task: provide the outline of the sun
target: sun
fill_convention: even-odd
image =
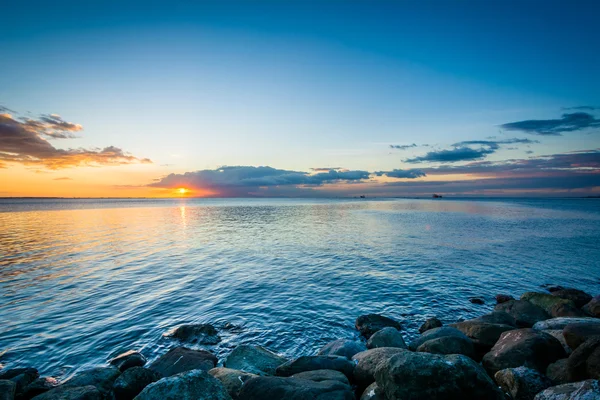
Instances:
[[[178,188],[177,191],[178,194],[183,195],[187,193],[188,191],[188,189],[184,188]]]

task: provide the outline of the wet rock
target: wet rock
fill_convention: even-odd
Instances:
[[[120,374],[120,372],[117,368],[111,367],[99,367],[83,371],[78,373],[63,383],[61,386],[72,387],[77,387],[94,386],[103,396],[107,396],[110,392],[115,381]]]
[[[577,381],[591,378],[594,379],[600,379],[600,336],[586,341],[577,348],[569,357],[567,363],[567,370],[570,381]]]
[[[501,304],[507,302],[511,300],[515,300],[513,296],[504,294],[499,294],[495,296],[495,297],[497,304]]]
[[[168,334],[167,335],[185,342],[207,345],[213,345],[218,343],[222,340],[215,327],[210,324],[186,324],[178,327]]]
[[[116,400],[130,400],[136,397],[145,387],[154,382],[158,381],[161,377],[157,372],[143,367],[136,366],[127,369],[116,379],[113,385],[113,392]]]
[[[170,376],[195,369],[207,371],[215,367],[218,360],[212,353],[202,350],[193,350],[182,347],[177,347],[170,350],[151,364],[149,368],[164,377]]]
[[[0,371],[0,380],[10,380],[16,384],[16,395],[21,394],[27,386],[37,379],[39,376],[37,369],[33,368],[14,368]]]
[[[61,385],[44,393],[34,397],[33,400],[102,400],[103,397],[96,387],[91,385],[79,387],[72,387]]]
[[[563,286],[550,284],[542,284],[544,285],[540,285],[540,287],[545,288],[548,292],[552,292],[565,289]]]
[[[59,384],[58,380],[54,378],[50,377],[41,377],[43,378],[38,378],[25,387],[20,398],[25,399],[30,399],[36,396],[46,392],[58,386]]]
[[[552,336],[546,333],[528,328],[513,330],[503,333],[498,341],[491,350],[483,358],[482,364],[490,374],[494,374],[501,369],[512,368],[523,366],[544,372],[548,365],[566,356],[565,352],[559,341]]]
[[[348,385],[333,380],[318,382],[305,379],[264,376],[260,376],[251,379],[244,384],[239,395],[239,400],[344,400],[354,400],[354,394]]]
[[[572,353],[572,350],[568,345],[564,337],[563,332],[562,330],[543,330],[543,333],[544,332],[551,335],[557,339],[560,342],[564,349],[566,354],[568,355]]]
[[[0,381],[0,400],[13,400],[15,396],[16,392],[16,383],[12,381],[4,379]]]
[[[444,326],[443,325],[443,323],[437,318],[435,317],[427,319],[419,328],[419,333],[422,333],[428,330],[440,327]]]
[[[472,304],[481,305],[485,304],[485,300],[479,297],[471,297],[473,298],[469,298],[469,300]]]
[[[376,382],[374,382],[365,389],[362,394],[360,398],[360,400],[385,400],[384,398],[378,395],[378,387]]]
[[[516,325],[519,327],[531,327],[537,322],[545,320],[550,318],[550,315],[543,309],[527,301],[521,300],[511,300],[495,306],[494,310],[509,313],[516,321]]]
[[[338,371],[342,373],[350,379],[354,368],[354,364],[344,357],[338,356],[302,356],[294,360],[289,361],[276,368],[276,376],[288,377],[292,375],[307,371],[312,371],[326,369]]]
[[[475,348],[471,340],[466,340],[463,338],[451,336],[447,336],[427,341],[418,347],[416,351],[419,352],[423,352],[446,355],[453,354],[461,354],[474,359],[476,358]]]
[[[211,369],[208,373],[218,379],[222,384],[228,393],[233,399],[237,399],[243,384],[250,379],[257,376],[257,375],[238,370],[227,368],[222,368],[220,367]]]
[[[355,326],[358,331],[367,339],[368,339],[376,332],[386,327],[391,327],[401,331],[401,327],[400,323],[388,317],[376,314],[368,314],[366,315],[362,315],[357,318],[355,322]]]
[[[308,371],[295,374],[291,376],[293,378],[306,379],[318,382],[331,380],[340,382],[345,384],[350,385],[348,378],[341,372],[333,370],[316,370],[312,371]]]
[[[409,347],[410,350],[415,351],[418,347],[424,343],[429,340],[436,339],[445,336],[453,336],[462,338],[470,340],[466,335],[457,329],[449,326],[443,326],[445,327],[436,328],[428,330],[423,333],[417,338],[410,342]]]
[[[493,311],[493,312],[481,316],[471,320],[472,321],[477,321],[495,324],[510,325],[508,326],[518,327],[515,318],[511,315],[505,312],[499,311]]]
[[[557,317],[559,318],[554,318],[543,321],[538,322],[534,324],[533,329],[542,330],[563,330],[567,325],[579,323],[583,324],[587,324],[600,325],[600,319],[589,317],[578,318],[568,317]]]
[[[587,314],[591,316],[596,318],[600,318],[600,296],[595,296],[588,303],[583,306],[583,311]]]
[[[549,312],[552,317],[584,317],[586,316],[585,312],[580,309],[576,307],[572,304],[560,303],[561,304],[556,304],[551,307]]]
[[[492,348],[504,332],[516,329],[514,326],[484,322],[480,320],[469,320],[449,325],[459,330],[472,340],[474,345],[479,349],[485,352]]]
[[[394,347],[406,349],[407,347],[402,335],[397,329],[391,327],[387,327],[378,331],[371,336],[367,343],[366,348],[362,350],[370,349],[382,347]]]
[[[560,289],[552,292],[552,295],[560,298],[572,301],[577,308],[581,308],[590,301],[592,300],[592,296],[589,294],[580,290],[572,288],[568,288],[564,289]]]
[[[600,399],[600,382],[596,380],[587,380],[585,381],[565,384],[551,387],[537,394],[534,400],[591,400]]]
[[[228,368],[241,370],[247,372],[258,375],[274,375],[277,367],[287,362],[287,359],[260,346],[238,345],[225,359],[223,365]]]
[[[551,309],[555,306],[561,304],[575,306],[572,301],[560,298],[551,294],[534,292],[526,292],[521,296],[520,300],[528,301],[533,304],[545,310],[549,314],[551,315]]]
[[[546,370],[546,376],[556,385],[572,382],[569,377],[568,366],[568,359],[561,359],[549,365]]]
[[[461,355],[441,355],[404,351],[384,361],[380,364],[375,373],[375,377],[379,390],[384,398],[393,399],[450,399],[473,400],[477,399],[500,400],[504,398],[503,394],[486,373],[478,364],[469,358]]]
[[[351,359],[354,354],[358,353],[367,349],[366,346],[362,343],[347,339],[339,339],[329,343],[324,346],[318,351],[318,355],[323,355],[342,356]]]
[[[578,323],[567,325],[563,330],[563,335],[567,343],[571,349],[575,350],[580,345],[587,340],[593,337],[600,336],[600,324]]]
[[[357,354],[352,358],[356,365],[353,372],[354,379],[360,388],[366,387],[375,381],[375,377],[374,376],[376,369],[380,363],[390,358],[399,353],[407,351],[407,350],[399,348],[387,348],[383,347],[369,350]]]
[[[537,371],[526,367],[504,369],[499,371],[493,376],[496,382],[505,392],[510,394],[513,400],[533,400],[536,394],[553,385],[552,381],[544,375]]]
[[[230,396],[219,380],[203,370],[193,370],[184,372],[161,379],[145,387],[141,393],[134,399],[138,400],[231,400]]]
[[[143,367],[146,363],[146,358],[140,353],[136,351],[131,350],[124,353],[120,354],[109,361],[109,364],[117,368],[122,372],[130,368],[135,367]]]

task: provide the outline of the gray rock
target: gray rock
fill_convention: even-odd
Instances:
[[[347,339],[338,339],[327,344],[320,349],[317,354],[319,355],[323,355],[342,356],[351,359],[354,354],[358,353],[367,349],[365,345],[362,343]]]
[[[510,394],[513,400],[533,400],[536,394],[553,385],[552,381],[544,375],[537,371],[526,367],[502,369],[495,374],[494,378],[497,384],[506,392]]]
[[[586,313],[572,304],[556,304],[551,307],[549,312],[552,317],[585,317]]]
[[[589,339],[600,335],[600,325],[584,323],[585,324],[578,323],[567,325],[563,330],[563,335],[567,343],[571,349],[575,350],[580,345]]]
[[[50,377],[42,377],[38,378],[25,387],[20,397],[23,399],[30,399],[36,396],[46,392],[58,386],[59,384],[58,380],[54,378]]]
[[[243,345],[239,345],[224,360],[223,365],[228,368],[240,370],[258,375],[274,375],[277,367],[287,362],[287,359],[260,346]]]
[[[99,367],[83,371],[78,373],[63,383],[61,386],[70,387],[77,387],[94,386],[103,396],[107,396],[110,392],[115,381],[120,374],[120,372],[117,368],[111,367]]]
[[[563,332],[562,330],[544,330],[542,331],[551,335],[557,339],[561,344],[567,355],[571,354],[572,350],[568,345],[564,337]]]
[[[242,371],[228,368],[219,367],[211,369],[208,373],[218,379],[222,384],[230,396],[234,399],[238,399],[239,393],[241,389],[243,384],[250,379],[257,376],[257,375]]]
[[[16,394],[17,396],[21,394],[27,386],[37,379],[39,376],[37,369],[33,368],[13,368],[0,371],[0,380],[10,380],[16,384]]]
[[[341,372],[333,370],[316,370],[312,371],[308,371],[295,374],[291,376],[293,378],[306,379],[318,382],[327,381],[337,381],[345,384],[350,385],[348,378]]]
[[[491,375],[502,369],[509,368],[514,368],[523,366],[544,372],[548,365],[566,356],[565,352],[559,341],[552,336],[546,333],[528,328],[506,331],[490,351],[483,358],[482,364]]]
[[[545,310],[549,314],[551,315],[551,311],[554,306],[562,304],[565,305],[570,305],[575,307],[575,304],[570,300],[563,299],[559,297],[546,293],[530,292],[526,292],[521,296],[520,300],[528,301],[533,304]]]
[[[158,381],[161,377],[156,371],[137,366],[125,370],[115,381],[113,385],[113,392],[116,400],[130,400],[136,397],[145,387],[154,382]]]
[[[568,359],[561,359],[549,365],[546,370],[546,375],[552,382],[553,380],[554,385],[558,385],[571,382],[568,371],[568,364],[567,366]]]
[[[511,315],[505,312],[499,311],[493,311],[493,312],[481,316],[470,321],[478,321],[488,323],[496,324],[509,325],[517,328],[517,324],[515,318]]]
[[[182,347],[177,347],[170,350],[151,364],[149,368],[160,374],[161,376],[166,377],[180,373],[197,369],[207,371],[215,367],[218,360],[212,353],[202,350],[193,350]]]
[[[592,316],[593,317],[600,318],[600,295],[594,297],[586,304],[582,308],[585,313]]]
[[[374,382],[365,389],[362,394],[360,398],[360,400],[385,400],[383,397],[379,396],[378,391],[378,387],[376,382]]]
[[[103,397],[96,387],[91,385],[80,387],[72,387],[61,385],[44,393],[34,397],[33,400],[102,400]]]
[[[504,332],[516,329],[514,326],[510,325],[491,323],[485,322],[481,320],[469,320],[449,325],[459,330],[472,340],[474,345],[479,349],[483,349],[484,352],[492,348]]]
[[[161,379],[145,387],[141,393],[134,398],[137,400],[231,400],[230,396],[219,380],[203,370],[192,370]]]
[[[362,350],[377,348],[382,347],[394,347],[406,349],[407,347],[402,335],[398,330],[392,327],[386,327],[374,333],[370,338],[367,343],[366,348]]]
[[[446,336],[426,341],[417,348],[417,352],[425,352],[435,354],[449,355],[450,354],[461,354],[474,359],[476,358],[475,348],[471,340],[453,336]]]
[[[596,325],[600,326],[600,319],[591,317],[585,317],[581,318],[573,317],[560,317],[556,318],[553,318],[543,321],[538,322],[533,325],[533,329],[542,330],[563,330],[567,325],[574,324],[587,324]]]
[[[357,354],[352,358],[356,365],[354,368],[353,375],[354,379],[360,388],[365,388],[376,380],[374,376],[376,369],[380,363],[399,353],[407,351],[407,350],[399,348],[387,348],[383,347],[369,350]]]
[[[504,294],[499,294],[495,296],[495,297],[497,304],[501,304],[507,302],[511,300],[515,300],[513,296]]]
[[[537,394],[534,400],[596,400],[600,399],[600,382],[596,380],[587,380],[585,381],[565,384],[551,387]]]
[[[209,324],[186,324],[178,327],[168,334],[167,335],[185,342],[192,343],[196,343],[206,345],[213,345],[220,342],[221,338],[213,325]]]
[[[398,330],[401,330],[401,326],[400,323],[388,317],[376,314],[368,314],[359,316],[355,322],[355,326],[358,331],[367,339],[369,339],[371,335],[380,330],[386,327],[392,327]]]
[[[376,382],[383,398],[392,399],[450,399],[473,400],[477,399],[502,400],[504,395],[480,366],[470,358],[460,355],[441,355],[403,351],[384,361],[379,365],[375,373]]]
[[[16,392],[16,383],[10,380],[2,379],[4,380],[0,380],[0,400],[14,400],[14,399]]]
[[[239,395],[239,400],[355,400],[354,394],[349,386],[340,382],[331,380],[318,382],[305,379],[264,376],[258,376],[247,381],[243,386]]]
[[[567,289],[562,289],[552,292],[551,295],[559,297],[563,299],[570,300],[574,303],[577,308],[580,308],[592,300],[592,296],[580,290],[571,288],[565,288]]]
[[[427,319],[419,328],[419,333],[422,333],[428,330],[440,327],[444,326],[443,325],[443,323],[437,318],[435,317]]]
[[[525,300],[509,300],[509,301],[496,305],[493,311],[498,311],[505,312],[512,316],[516,321],[516,325],[519,327],[531,327],[536,323],[550,318],[550,315],[543,309]]]
[[[354,367],[354,364],[344,357],[338,356],[302,356],[294,360],[289,361],[276,368],[276,376],[288,377],[302,372],[320,370],[325,369],[339,371],[349,378],[351,379]]]
[[[136,351],[131,350],[124,353],[120,354],[109,361],[109,364],[117,368],[122,372],[129,368],[136,367],[143,367],[146,363],[146,358],[140,353]]]
[[[569,378],[571,382],[590,378],[595,379],[600,379],[600,337],[596,337],[588,340],[579,346],[569,357],[567,363],[567,369]]]
[[[459,337],[465,339],[470,340],[466,335],[457,329],[449,326],[443,326],[445,327],[436,328],[428,330],[423,333],[417,338],[410,342],[409,347],[410,350],[415,351],[418,347],[424,343],[429,340],[436,339],[440,337],[448,336],[452,336]]]

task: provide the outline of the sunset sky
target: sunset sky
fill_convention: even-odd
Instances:
[[[0,196],[130,197],[135,196],[430,196],[433,192],[454,196],[577,196],[600,195],[600,10],[599,1],[309,1],[214,1],[39,1],[16,1],[3,4],[0,36]]]

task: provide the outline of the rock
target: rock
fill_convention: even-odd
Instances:
[[[469,301],[473,304],[481,305],[485,304],[485,300],[479,297],[472,297],[474,298],[469,298]]]
[[[141,393],[134,399],[138,400],[231,400],[230,396],[219,380],[203,370],[193,370],[184,372],[161,379],[145,387]]]
[[[490,352],[483,357],[482,364],[490,374],[494,374],[501,369],[518,367],[523,366],[544,372],[548,365],[566,356],[565,352],[559,341],[552,336],[546,333],[528,328],[506,331],[501,336]]]
[[[419,328],[419,333],[422,333],[428,330],[440,327],[444,326],[443,325],[443,323],[437,318],[435,317],[427,319]]]
[[[565,289],[565,288],[559,285],[547,284],[542,284],[544,285],[540,285],[540,287],[545,288],[548,292],[552,292]]]
[[[61,385],[44,393],[34,397],[33,400],[102,400],[103,397],[96,387],[91,385],[79,387],[72,387]]]
[[[208,373],[218,379],[222,384],[228,393],[233,399],[237,399],[242,386],[245,382],[252,378],[257,376],[257,375],[238,370],[227,368],[218,367],[211,369]]]
[[[177,347],[171,349],[156,360],[148,367],[159,374],[163,377],[171,376],[179,373],[197,369],[207,371],[215,367],[218,360],[212,353],[202,350],[194,350],[183,347]]]
[[[466,340],[463,338],[451,336],[446,336],[427,341],[418,347],[416,351],[419,352],[423,352],[446,355],[453,354],[461,354],[474,359],[476,358],[475,348],[471,340]]]
[[[553,381],[554,385],[558,385],[571,382],[569,376],[567,363],[568,359],[561,359],[549,365],[546,370],[546,375],[549,379]]]
[[[513,296],[504,294],[499,294],[495,296],[495,297],[497,304],[501,304],[507,302],[511,300],[515,300]]]
[[[592,300],[592,296],[587,293],[577,289],[571,288],[561,289],[552,292],[551,295],[564,299],[569,300],[573,302],[577,308],[581,308],[585,305]]]
[[[600,325],[596,324],[580,323],[576,323],[567,325],[563,330],[563,335],[567,343],[571,349],[575,350],[580,345],[588,339],[596,336],[600,336]]]
[[[145,357],[140,353],[136,351],[130,350],[115,357],[109,361],[109,364],[116,367],[122,372],[129,368],[136,367],[143,367],[147,361]]]
[[[239,400],[348,400],[355,400],[354,394],[348,385],[333,380],[318,382],[305,379],[264,376],[258,376],[247,381],[242,388],[239,395]]]
[[[511,315],[505,312],[499,311],[493,311],[493,312],[481,316],[470,321],[477,321],[495,324],[510,325],[508,326],[518,327],[515,318]]]
[[[247,372],[258,375],[274,375],[277,367],[288,361],[287,359],[276,354],[260,346],[242,345],[238,345],[225,359],[223,365],[228,368],[241,370]]]
[[[0,400],[13,400],[15,396],[16,392],[16,387],[17,387],[16,383],[10,380],[4,379],[0,381]]]
[[[365,389],[360,398],[360,400],[386,400],[377,394],[378,390],[377,384],[378,383],[374,382]]]
[[[526,367],[504,369],[499,371],[494,375],[494,379],[499,386],[506,392],[510,394],[513,400],[533,400],[536,394],[553,385],[552,381],[544,375],[537,371]]]
[[[533,304],[545,310],[550,316],[552,307],[560,304],[575,306],[572,301],[560,298],[551,294],[543,293],[531,292],[527,292],[522,295],[520,299],[524,301],[528,301]]]
[[[440,355],[425,353],[416,353],[408,351],[403,351],[380,363],[374,375],[382,398],[393,399],[450,399],[473,400],[477,399],[502,400],[504,395],[480,366],[470,358],[460,355]]]
[[[354,379],[360,388],[366,387],[375,381],[375,377],[374,376],[376,369],[381,362],[386,360],[401,352],[408,351],[400,348],[387,348],[383,347],[369,350],[357,354],[352,358],[356,365],[353,372]]]
[[[472,340],[474,345],[479,349],[481,349],[485,352],[492,348],[493,346],[504,332],[516,329],[514,326],[502,324],[489,323],[478,320],[469,320],[449,325],[459,330]]]
[[[276,375],[286,377],[302,372],[326,369],[333,370],[341,372],[349,378],[351,379],[354,367],[354,364],[344,357],[338,356],[302,356],[294,360],[289,361],[276,368]]]
[[[368,314],[366,315],[362,315],[357,318],[355,322],[355,326],[358,331],[367,339],[369,339],[371,335],[380,330],[386,327],[391,327],[401,331],[401,327],[400,323],[390,318],[381,315],[375,314]]]
[[[552,317],[584,317],[586,316],[585,312],[571,304],[566,304],[560,303],[562,304],[556,304],[551,307],[549,312]]]
[[[584,305],[582,309],[586,314],[591,315],[591,316],[596,318],[600,318],[600,296],[595,296],[588,303]]]
[[[496,311],[506,312],[515,318],[517,327],[532,327],[536,322],[545,320],[550,318],[550,315],[543,309],[527,301],[521,300],[511,300],[504,303],[496,305],[494,309]]]
[[[394,347],[406,349],[407,347],[402,335],[397,329],[390,327],[386,327],[376,332],[370,337],[364,350],[382,347]]]
[[[543,333],[544,332],[551,335],[557,339],[560,342],[564,349],[566,354],[568,355],[572,353],[572,350],[568,345],[564,337],[563,332],[562,330],[543,330]]]
[[[157,372],[143,367],[136,366],[127,369],[116,379],[113,385],[113,392],[116,400],[130,400],[136,397],[145,387],[154,382],[158,381],[161,377]]]
[[[342,356],[351,359],[354,354],[367,350],[366,346],[362,343],[351,340],[345,339],[339,339],[329,343],[324,346],[318,351],[318,355],[323,355]]]
[[[38,378],[26,386],[21,397],[23,399],[30,399],[36,396],[46,392],[58,386],[59,384],[58,380],[54,378],[50,377],[41,377],[43,378]]]
[[[534,400],[593,400],[600,399],[600,382],[596,380],[587,380],[585,381],[565,384],[551,387],[537,394]]]
[[[117,368],[111,367],[99,367],[83,371],[78,373],[63,383],[61,386],[76,387],[92,386],[96,387],[102,396],[107,396],[110,392],[115,381],[120,374],[120,372]]]
[[[445,327],[436,328],[428,330],[423,333],[417,338],[410,342],[409,347],[410,350],[415,351],[421,345],[427,341],[430,340],[445,336],[453,336],[462,338],[470,340],[467,336],[457,329],[449,326],[443,326]]]
[[[542,330],[562,330],[568,325],[578,323],[585,324],[600,325],[600,319],[589,317],[578,318],[568,317],[557,317],[559,318],[554,318],[543,321],[538,322],[534,324],[533,329]]]
[[[15,390],[17,395],[21,394],[27,386],[37,379],[39,376],[37,369],[33,368],[14,368],[0,371],[0,380],[10,380],[16,384]]]
[[[221,338],[218,334],[218,332],[212,324],[186,324],[178,327],[171,332],[166,335],[186,342],[206,345],[213,345],[220,342]]]
[[[571,382],[592,378],[593,379],[600,379],[600,337],[596,337],[588,340],[581,344],[569,357],[567,363],[567,369],[569,378]]]
[[[318,382],[325,381],[329,380],[338,381],[347,385],[350,385],[348,378],[341,372],[333,370],[315,370],[313,371],[308,371],[295,374],[291,376],[293,378],[306,379]]]

